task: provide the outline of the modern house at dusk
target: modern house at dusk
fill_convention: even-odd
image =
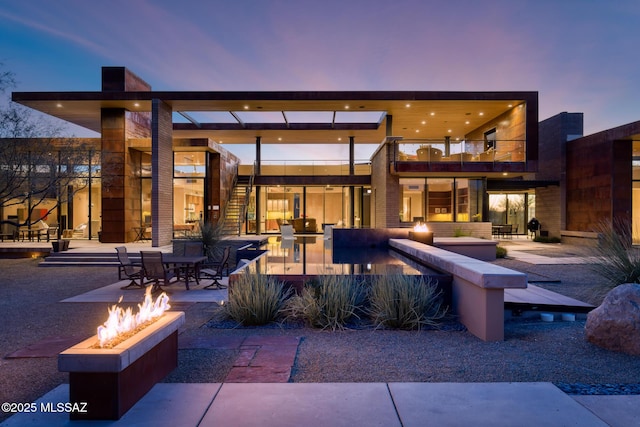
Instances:
[[[567,238],[592,238],[595,224],[603,219],[640,213],[634,158],[640,151],[640,121],[583,138],[581,113],[563,113],[538,123],[538,92],[311,91],[299,92],[180,92],[154,91],[145,81],[123,67],[103,67],[101,92],[15,92],[13,101],[99,133],[101,138],[88,141],[100,153],[89,185],[49,215],[47,220],[70,232],[84,226],[84,238],[96,238],[99,230],[102,242],[130,242],[148,231],[154,246],[166,245],[177,235],[190,231],[199,220],[224,221],[230,232],[244,234],[278,233],[281,223],[291,223],[297,233],[322,233],[323,225],[354,228],[396,228],[423,221],[451,236],[457,229],[490,239],[491,225],[510,224],[515,234],[526,234],[526,223],[535,216],[549,235]],[[304,147],[313,145],[348,153],[340,162],[309,158]],[[243,164],[233,150],[239,144],[255,146],[255,163]],[[265,153],[275,146],[291,149],[283,161],[262,160]],[[355,159],[357,144],[378,146],[368,160]],[[19,206],[2,212],[2,219],[21,216]]]

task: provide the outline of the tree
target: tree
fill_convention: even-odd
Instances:
[[[0,221],[14,225],[29,227],[43,217],[50,214],[61,204],[72,198],[74,193],[88,186],[90,176],[98,174],[99,158],[97,149],[86,142],[73,138],[61,138],[64,128],[43,117],[36,117],[31,110],[10,101],[8,96],[9,90],[15,86],[15,77],[13,73],[2,69],[4,64],[0,63],[0,97],[5,98],[0,101]],[[17,205],[24,209],[25,215],[17,221],[5,220],[4,209]]]

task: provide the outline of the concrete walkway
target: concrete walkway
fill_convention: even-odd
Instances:
[[[376,426],[446,426],[503,427],[576,426],[585,427],[618,426],[630,427],[640,425],[640,396],[568,396],[550,383],[297,383],[275,384],[257,383],[249,384],[227,383],[177,384],[159,383],[118,421],[69,421],[69,413],[59,412],[49,413],[39,410],[54,407],[60,402],[68,402],[68,385],[61,385],[35,402],[38,412],[15,415],[0,425],[4,427],[53,426],[182,426],[277,427]]]

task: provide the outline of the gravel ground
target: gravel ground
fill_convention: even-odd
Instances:
[[[584,321],[543,323],[533,318],[513,318],[505,323],[505,341],[495,343],[483,342],[454,323],[447,324],[444,330],[406,331],[372,330],[368,328],[331,332],[299,327],[223,328],[210,322],[218,307],[213,304],[198,303],[174,308],[186,311],[185,336],[231,337],[257,335],[288,335],[302,338],[292,376],[292,382],[454,382],[550,381],[572,394],[640,394],[640,361],[638,357],[608,351],[587,343],[584,336]],[[4,402],[31,402],[67,380],[68,374],[57,372],[57,358],[6,359],[6,355],[52,336],[78,336],[78,341],[95,333],[95,327],[104,321],[108,303],[59,303],[63,299],[113,283],[117,278],[116,268],[42,268],[32,259],[0,259],[0,399]],[[601,280],[586,267],[579,265],[537,266],[509,259],[495,261],[500,265],[549,279],[537,285],[598,305],[593,295]],[[237,354],[236,350],[189,349],[179,351],[179,367],[166,378],[165,382],[219,382],[224,379]],[[0,414],[1,422],[8,414]]]

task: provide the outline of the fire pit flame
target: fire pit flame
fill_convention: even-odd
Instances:
[[[97,328],[97,333],[99,341],[100,347],[103,347],[117,337],[132,331],[148,322],[152,321],[160,317],[167,310],[171,308],[169,304],[169,297],[163,292],[154,301],[151,295],[151,290],[152,286],[148,286],[146,291],[144,299],[142,304],[138,304],[138,313],[134,314],[131,307],[124,309],[115,304],[108,309],[109,316],[106,322]],[[122,296],[118,302],[122,302]]]
[[[422,223],[418,223],[413,227],[414,232],[428,232],[429,230],[426,224]]]

